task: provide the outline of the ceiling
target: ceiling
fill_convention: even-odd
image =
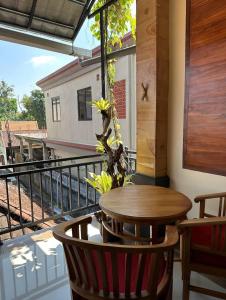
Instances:
[[[0,0],[0,39],[16,42],[17,37],[20,43],[32,45],[27,42],[27,38],[35,44],[32,46],[42,47],[41,39],[42,41],[44,39],[46,45],[46,40],[61,44],[67,44],[72,45],[81,27],[90,11],[95,0],[6,0]],[[72,49],[73,48],[67,50],[73,54],[79,49],[78,48]],[[40,41],[31,38],[34,36]],[[36,42],[40,45],[35,45]],[[62,48],[61,50],[57,52],[62,52]]]

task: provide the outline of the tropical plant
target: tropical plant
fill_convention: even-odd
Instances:
[[[120,125],[117,116],[117,112],[115,106],[115,100],[113,91],[115,82],[115,67],[116,59],[106,61],[107,75],[107,99],[100,99],[92,102],[92,105],[96,107],[98,112],[102,115],[103,125],[103,132],[100,134],[96,134],[98,143],[96,148],[97,152],[103,153],[106,164],[106,170],[102,172],[100,176],[90,172],[91,179],[86,179],[88,183],[101,193],[106,192],[110,190],[130,183],[131,176],[128,176],[128,168],[125,148],[124,148],[120,131]],[[135,19],[132,15],[131,6],[134,2],[134,0],[119,0],[104,10],[104,28],[105,58],[115,47],[122,48],[122,39],[129,30],[135,38]],[[94,37],[99,40],[101,39],[100,28],[100,15],[97,14],[91,27],[91,31]],[[98,0],[92,9],[95,11],[109,1],[107,0]]]
[[[106,111],[111,107],[111,104],[109,100],[101,98],[101,99],[93,101],[92,100],[92,104],[99,112]]]
[[[86,179],[87,182],[92,186],[101,194],[105,193],[111,190],[112,184],[112,180],[111,176],[106,173],[108,172],[102,171],[100,175],[95,175],[97,174],[89,172],[91,179]]]

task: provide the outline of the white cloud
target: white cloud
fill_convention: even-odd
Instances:
[[[58,59],[54,56],[48,56],[42,55],[40,56],[35,56],[31,58],[29,62],[35,67],[39,67],[39,66],[52,64],[56,62],[57,60]]]

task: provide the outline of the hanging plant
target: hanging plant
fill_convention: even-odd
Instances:
[[[102,194],[110,190],[130,183],[131,175],[128,175],[127,155],[124,147],[120,130],[120,125],[117,116],[117,112],[115,106],[115,99],[113,90],[115,83],[115,75],[116,71],[115,67],[116,59],[112,60],[106,60],[107,99],[100,99],[92,102],[92,104],[102,116],[103,124],[103,130],[101,134],[96,134],[97,142],[96,151],[104,155],[106,164],[106,170],[102,171],[100,175],[90,173],[90,178],[85,180],[95,188],[98,192]],[[131,31],[134,38],[135,38],[135,19],[132,15],[131,7],[134,1],[135,0],[119,0],[110,6],[103,12],[104,26],[104,40],[105,58],[115,48],[122,48],[122,39],[127,32]],[[101,40],[100,25],[100,15],[97,14],[91,27],[91,32],[96,39]],[[92,9],[95,11],[110,1],[104,0],[98,0]]]

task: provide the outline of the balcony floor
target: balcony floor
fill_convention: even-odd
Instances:
[[[47,230],[6,241],[0,248],[0,300],[7,300],[20,299],[26,300],[30,299],[37,300],[65,300],[70,299],[70,291],[63,249],[60,243],[53,238],[51,230]],[[222,286],[226,287],[226,280],[219,282],[219,279],[201,276],[193,272],[192,277],[192,282],[199,285],[217,289],[221,291],[225,291]],[[173,300],[182,300],[182,287],[180,263],[176,261],[174,269],[174,291]],[[92,224],[89,229],[90,239],[96,240],[100,240],[98,233],[97,224]],[[217,299],[215,298],[201,295],[195,293],[191,293],[190,300],[196,299],[203,300]]]

